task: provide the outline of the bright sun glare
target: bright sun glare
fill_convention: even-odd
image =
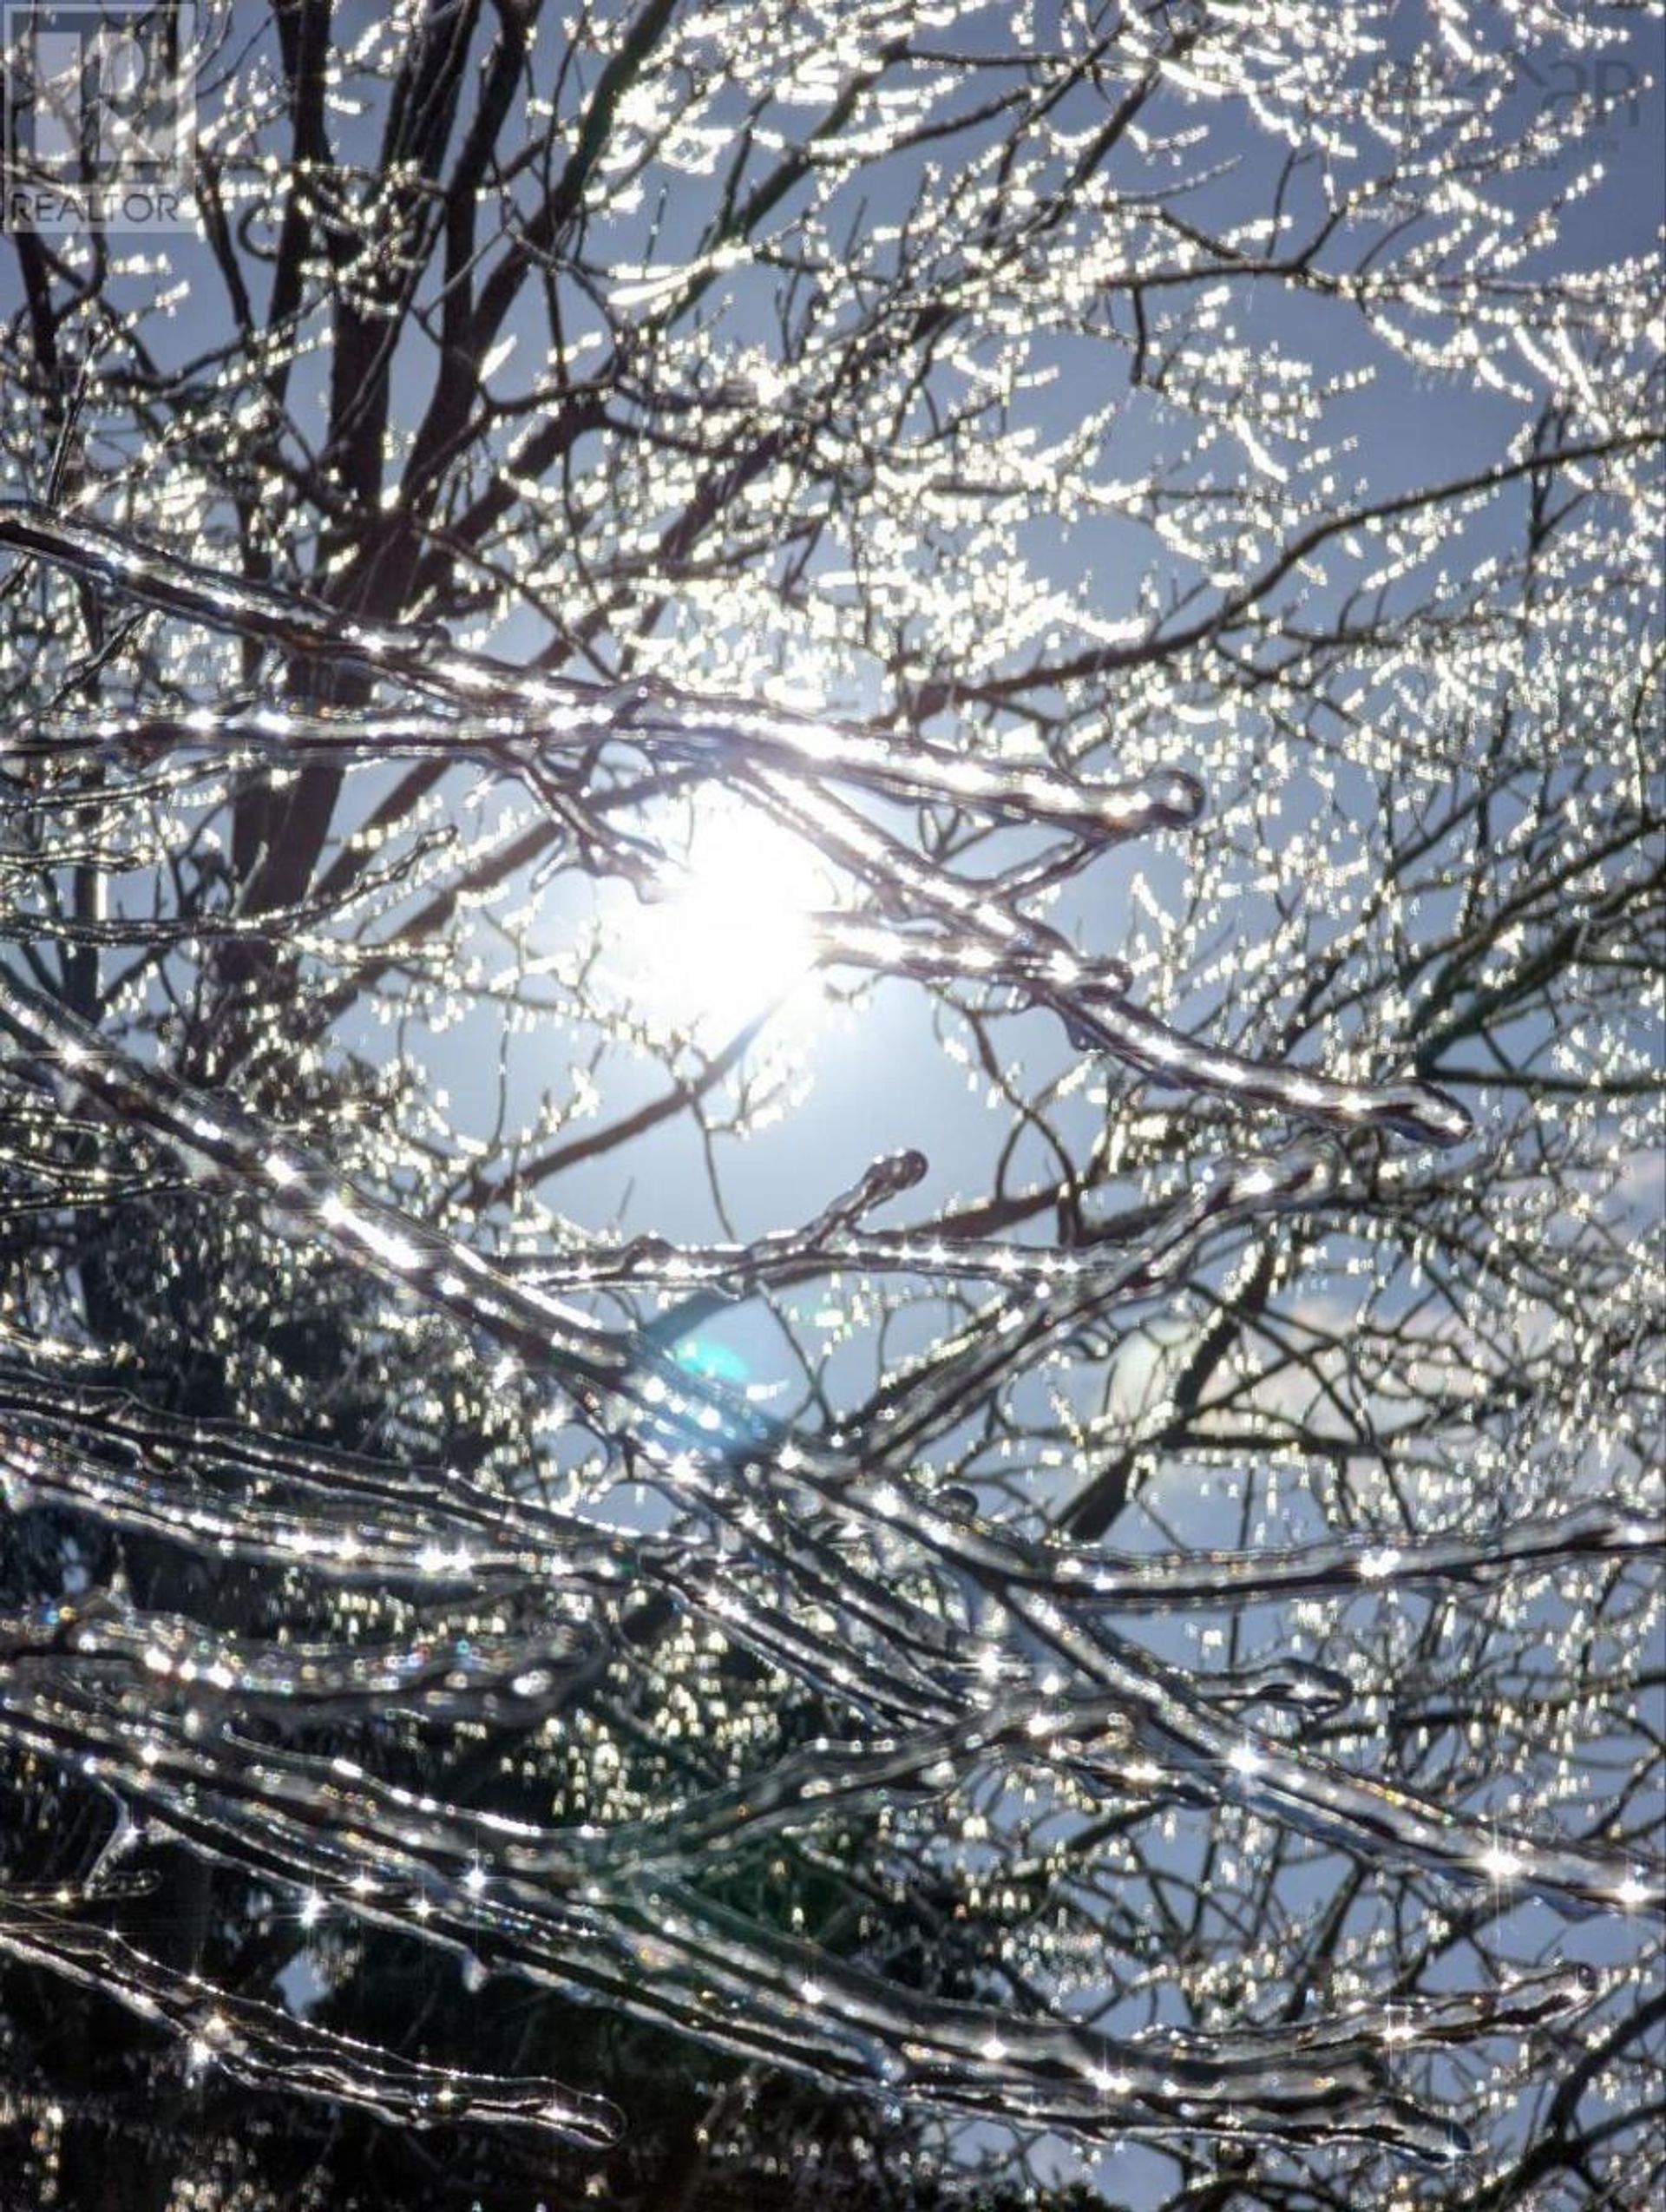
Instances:
[[[797,1017],[821,1001],[813,973],[816,950],[810,917],[830,903],[830,885],[812,849],[764,817],[725,800],[702,809],[689,843],[683,876],[664,900],[649,904],[631,897],[620,913],[617,948],[630,992],[640,1003],[692,1031],[707,1046],[716,1045],[751,1018],[784,1001]]]

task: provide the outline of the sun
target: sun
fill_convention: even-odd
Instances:
[[[825,866],[810,846],[758,812],[725,798],[699,804],[682,863],[663,898],[649,903],[629,897],[620,910],[614,955],[631,998],[707,1045],[717,1046],[751,1021],[764,1014],[804,1022],[823,1002],[816,970],[817,948],[813,917],[830,903],[830,886]]]

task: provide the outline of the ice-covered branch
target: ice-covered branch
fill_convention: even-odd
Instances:
[[[1241,1097],[1336,1126],[1388,1126],[1443,1145],[1464,1139],[1470,1117],[1453,1099],[1420,1080],[1368,1086],[1257,1063],[1228,1050],[1199,1046],[1125,1001],[1126,969],[1085,958],[1025,908],[1013,884],[968,883],[929,863],[829,789],[842,784],[878,798],[944,803],[1000,821],[1064,830],[1093,846],[1196,818],[1204,788],[1190,771],[1175,768],[1127,786],[1090,787],[1045,765],[992,765],[896,737],[650,685],[600,687],[526,672],[423,631],[364,621],[255,583],[229,580],[81,519],[18,504],[0,509],[0,547],[43,558],[160,608],[301,659],[354,666],[444,701],[449,713],[351,718],[255,706],[33,729],[9,746],[18,759],[96,759],[206,747],[269,761],[398,756],[481,762],[526,779],[579,837],[590,866],[622,874],[649,896],[666,885],[652,845],[599,826],[566,761],[619,741],[743,779],[769,811],[802,832],[880,902],[877,913],[823,917],[822,956],[927,979],[1003,988],[1055,1010],[1079,1046],[1107,1051],[1164,1083]],[[897,924],[928,925],[919,937]]]

